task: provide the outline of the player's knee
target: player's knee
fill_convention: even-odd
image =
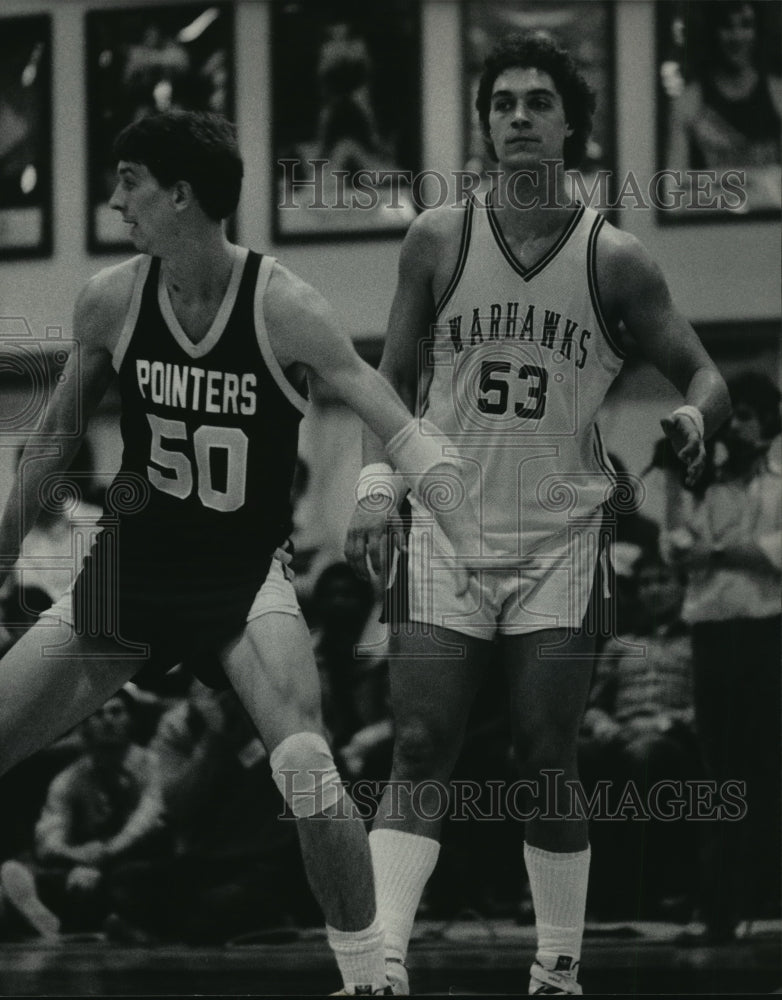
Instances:
[[[453,768],[460,746],[460,738],[438,725],[431,725],[421,720],[397,726],[394,753],[394,771],[396,779],[421,780],[427,778],[447,778]]]
[[[569,739],[566,734],[556,732],[527,734],[514,737],[513,746],[517,768],[524,779],[537,779],[545,771],[563,771],[569,774],[576,770],[577,756],[577,741],[575,737]]]
[[[297,818],[306,818],[326,813],[332,813],[345,797],[345,791],[328,744],[322,736],[314,732],[299,732],[285,738],[274,750],[270,757],[273,778],[290,809]]]

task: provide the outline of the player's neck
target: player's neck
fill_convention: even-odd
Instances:
[[[493,193],[493,205],[503,231],[507,236],[529,237],[544,239],[560,231],[571,217],[577,205],[566,192],[563,171],[550,172],[541,168],[537,173],[537,181],[510,170],[496,178]]]
[[[236,257],[236,247],[230,243],[221,229],[181,238],[170,253],[162,255],[161,271],[170,296],[187,301],[197,299],[204,300],[221,299],[227,287]]]

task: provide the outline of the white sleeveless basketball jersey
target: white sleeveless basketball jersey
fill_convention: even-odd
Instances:
[[[623,351],[607,328],[597,296],[595,248],[604,219],[593,210],[580,206],[554,246],[531,268],[520,265],[504,238],[488,196],[487,202],[471,199],[466,208],[459,258],[452,279],[437,305],[432,337],[423,347],[418,410],[451,438],[473,473],[466,484],[481,521],[481,551],[501,551],[507,556],[528,554],[544,539],[564,529],[575,518],[588,516],[611,495],[615,474],[606,456],[596,422],[598,410],[623,361]]]

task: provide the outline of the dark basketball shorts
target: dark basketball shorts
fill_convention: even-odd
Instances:
[[[218,649],[243,631],[246,623],[270,612],[301,614],[295,592],[279,560],[269,553],[249,566],[217,566],[214,561],[163,563],[120,548],[112,532],[100,532],[73,586],[44,615],[70,624],[78,636],[108,637],[115,641],[129,658],[139,657],[139,672],[135,679],[145,682],[181,664],[211,688],[224,688],[229,685],[218,659]]]

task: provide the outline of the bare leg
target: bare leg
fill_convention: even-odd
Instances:
[[[400,637],[390,662],[391,697],[396,729],[391,780],[384,793],[370,838],[379,912],[386,934],[387,972],[397,994],[409,992],[404,964],[414,920],[426,884],[437,863],[443,805],[449,801],[446,786],[462,746],[464,732],[474,697],[494,648],[489,642],[442,629],[416,626],[413,634]]]
[[[39,622],[27,631],[0,661],[0,774],[33,753],[47,746],[97,709],[144,665],[141,660],[122,658],[124,650],[110,639],[75,636],[70,625]]]
[[[579,633],[566,633],[562,630],[544,630],[521,636],[505,636],[501,641],[501,653],[509,684],[514,745],[519,766],[524,778],[540,781],[541,790],[546,786],[540,774],[544,769],[562,771],[562,781],[578,781],[577,758],[578,734],[591,683],[594,639]],[[526,843],[551,851],[570,852],[584,850],[588,842],[587,819],[542,819],[537,816],[526,823]],[[546,656],[546,648],[556,655]],[[559,644],[567,636],[566,646]]]
[[[270,613],[250,622],[242,636],[226,649],[223,656],[226,673],[256,726],[270,754],[286,737],[303,732],[322,734],[319,681],[309,634],[302,619],[282,613]],[[375,894],[367,836],[363,822],[347,797],[336,808],[341,818],[326,819],[323,814],[297,821],[303,859],[311,887],[329,925],[339,930],[356,931],[369,927],[375,916]]]
[[[439,792],[421,782],[447,782],[459,755],[471,706],[492,654],[492,643],[444,629],[415,626],[415,634],[400,637],[390,662],[390,691],[396,729],[391,781],[381,801],[374,829],[389,828],[438,840],[442,821],[438,816]]]
[[[594,639],[583,634],[560,630],[547,630],[524,636],[504,637],[500,645],[509,680],[514,745],[522,777],[538,782],[537,814],[527,822],[524,854],[535,912],[538,944],[532,969],[529,992],[581,992],[576,980],[581,951],[590,857],[587,818],[567,818],[570,806],[565,781],[577,782],[577,737],[591,682]],[[562,793],[561,801],[551,800],[547,782],[552,776],[543,772],[561,772],[554,779]]]

